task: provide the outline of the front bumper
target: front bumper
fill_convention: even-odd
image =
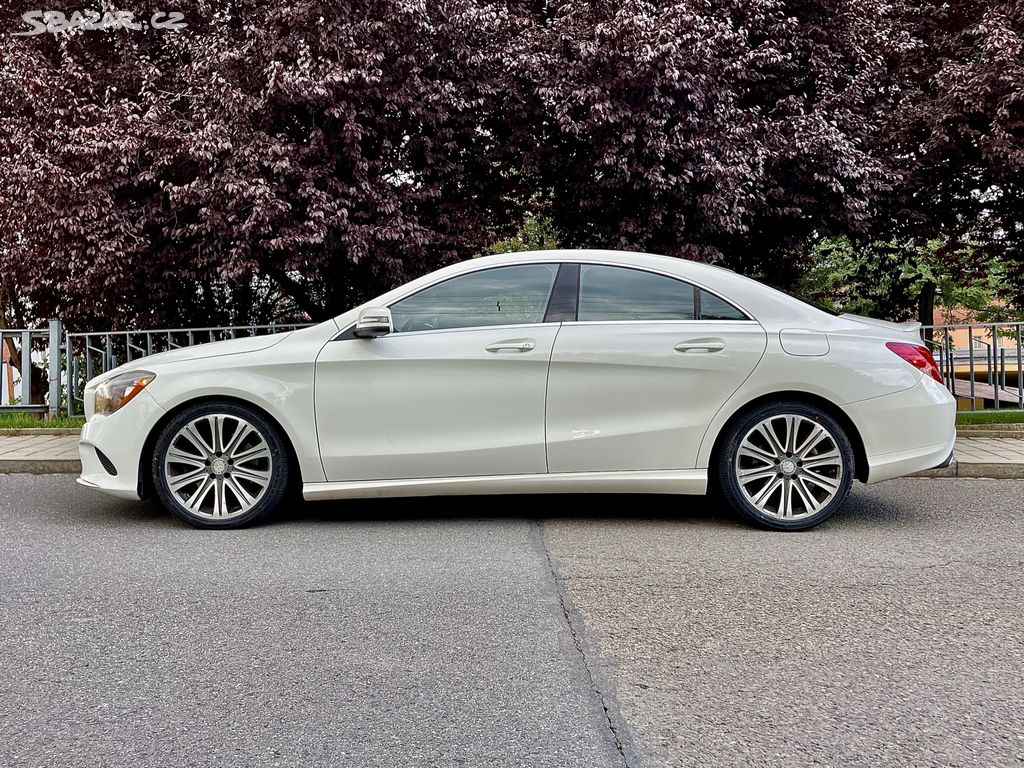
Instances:
[[[83,426],[79,446],[79,453],[83,471],[77,481],[82,485],[122,498],[140,499],[139,468],[147,437],[165,412],[147,391],[143,390],[125,407],[111,415],[95,415]],[[101,454],[107,458],[105,467]]]
[[[868,464],[867,483],[874,483],[947,465],[951,458],[956,436],[955,427],[956,402],[951,394],[942,386],[926,375],[916,386],[902,392],[862,401],[845,406],[844,410],[857,427],[863,441]]]

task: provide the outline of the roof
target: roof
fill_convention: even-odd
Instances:
[[[727,269],[706,263],[662,255],[618,250],[588,249],[554,249],[550,250],[507,253],[477,257],[448,266],[405,284],[363,306],[388,304],[431,284],[462,274],[493,267],[526,263],[563,262],[598,263],[643,269],[674,276],[717,294],[739,307],[763,324],[785,327],[825,327],[833,324],[831,316],[779,291]],[[346,314],[336,319],[342,325],[355,320]]]

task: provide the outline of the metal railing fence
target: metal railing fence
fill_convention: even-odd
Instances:
[[[1022,342],[1024,322],[1006,322],[1002,323],[969,323],[926,326],[922,328],[922,336],[932,349],[947,388],[959,399],[968,401],[968,409],[1024,410],[1024,346]]]
[[[123,364],[158,352],[236,338],[295,330],[313,323],[272,324],[216,327],[62,333],[61,322],[52,319],[44,329],[0,329],[0,346],[4,350],[0,381],[4,396],[0,399],[0,412],[15,411],[46,413],[53,417],[62,411],[71,416],[83,413],[83,391],[87,380]],[[923,326],[921,334],[933,351],[947,389],[971,409],[1024,410],[1024,322],[1005,323],[972,323]],[[46,402],[38,402],[44,393]]]
[[[37,386],[41,391],[45,385],[46,398],[53,403],[60,403],[60,350],[61,332],[59,320],[50,320],[47,328],[31,329],[0,329],[0,412],[44,412],[52,411],[48,402],[32,402]]]
[[[201,344],[238,338],[290,331],[313,324],[311,323],[293,323],[237,326],[67,333],[65,339],[67,396],[66,411],[68,416],[81,414],[84,410],[83,396],[85,384],[91,379],[122,364],[157,353]]]

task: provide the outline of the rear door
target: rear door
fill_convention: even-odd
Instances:
[[[710,420],[759,363],[768,339],[762,327],[726,300],[672,276],[620,266],[582,264],[579,273],[578,320],[564,323],[555,343],[548,378],[546,413],[548,467],[550,472],[680,469],[695,468],[699,446]]]

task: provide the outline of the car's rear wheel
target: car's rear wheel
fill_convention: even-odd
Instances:
[[[718,483],[723,495],[735,510],[762,526],[777,530],[805,530],[821,523],[837,512],[848,494],[854,474],[854,454],[848,438],[839,423],[828,413],[809,404],[797,402],[781,402],[763,406],[747,414],[732,426],[718,455]]]
[[[175,515],[194,526],[209,528],[232,528],[251,524],[273,511],[283,498],[288,486],[289,464],[284,442],[275,426],[256,411],[234,403],[205,403],[186,408],[165,426],[155,445],[152,468],[155,489],[163,504]]]

